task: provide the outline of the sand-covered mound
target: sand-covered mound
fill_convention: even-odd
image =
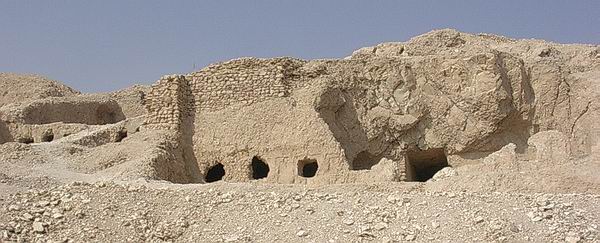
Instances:
[[[49,79],[45,77],[37,75],[8,73],[0,73],[0,106],[10,103],[13,103],[49,97],[61,97],[79,94],[79,92],[57,81]]]

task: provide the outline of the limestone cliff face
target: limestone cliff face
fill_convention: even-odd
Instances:
[[[386,43],[358,50],[349,57],[341,60],[317,60],[307,61],[290,58],[260,59],[246,58],[215,64],[181,78],[178,82],[189,89],[188,98],[148,97],[147,105],[164,109],[160,115],[151,112],[148,121],[175,125],[187,142],[188,152],[197,165],[200,176],[219,164],[225,168],[224,179],[232,181],[252,180],[252,159],[259,158],[269,166],[270,173],[266,180],[287,183],[329,183],[358,181],[376,170],[380,161],[385,161],[394,169],[385,169],[393,180],[409,180],[420,166],[414,164],[435,161],[457,166],[473,160],[478,160],[510,143],[514,143],[518,154],[527,151],[527,138],[540,131],[556,129],[568,135],[569,143],[578,148],[571,150],[574,156],[590,155],[595,144],[598,130],[592,121],[597,115],[597,91],[588,87],[596,87],[600,70],[600,59],[597,46],[563,45],[531,40],[516,40],[484,34],[476,35],[462,33],[452,30],[441,30],[428,33],[404,43]],[[175,106],[179,101],[191,104],[190,119],[166,119],[170,115],[184,113]],[[307,160],[318,162],[318,169],[314,177],[301,174]],[[168,85],[161,85],[161,80],[153,90],[169,90]]]
[[[528,128],[529,134],[541,131],[556,129],[570,136],[571,145],[577,148],[572,152],[576,155],[589,154],[594,144],[598,129],[588,120],[596,116],[597,108],[596,102],[598,93],[596,87],[599,79],[600,59],[600,47],[591,45],[570,45],[550,43],[538,40],[517,40],[486,34],[472,35],[450,30],[440,30],[431,32],[413,39],[405,43],[388,43],[358,50],[353,54],[352,58],[368,57],[421,56],[440,56],[451,59],[475,57],[483,53],[493,52],[501,56],[497,63],[502,66],[501,77],[512,81],[511,88],[513,106],[522,114],[522,122],[511,121],[503,125],[505,132],[519,126]],[[521,138],[517,146],[522,148],[524,144]],[[505,140],[513,140],[519,137],[509,136]],[[483,87],[481,82],[477,82],[477,87]],[[477,76],[476,81],[481,79]]]

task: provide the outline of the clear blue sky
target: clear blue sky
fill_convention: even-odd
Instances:
[[[245,56],[265,57],[292,56],[306,59],[344,57],[360,47],[391,41],[405,41],[411,37],[434,29],[451,28],[473,33],[495,33],[516,38],[540,38],[562,43],[600,44],[600,0],[564,1],[521,0],[499,1],[311,1],[304,0],[241,1],[65,1],[61,0],[39,1],[1,0],[0,5],[0,72],[38,73],[62,81],[68,85],[84,92],[112,91],[138,83],[149,84],[165,74],[191,72],[195,63],[198,69],[214,62]]]

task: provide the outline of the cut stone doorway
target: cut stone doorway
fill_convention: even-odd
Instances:
[[[406,180],[411,181],[424,182],[430,179],[439,171],[444,168],[449,166],[446,154],[444,149],[438,148],[433,149],[412,151],[409,151],[406,156]]]

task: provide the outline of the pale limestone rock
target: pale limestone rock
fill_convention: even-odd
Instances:
[[[516,149],[516,145],[512,143],[509,143],[501,149],[489,155],[483,159],[483,163],[490,166],[494,169],[511,169],[515,170],[519,168],[519,165],[517,159]]]
[[[564,134],[558,131],[552,130],[554,131],[548,131],[540,132],[530,137],[528,141],[529,146],[534,150],[535,158],[538,162],[545,163],[560,164],[565,163],[569,160],[570,154],[570,148],[567,139]]]
[[[33,222],[32,227],[33,232],[38,233],[45,233],[45,229],[42,222]]]
[[[439,171],[432,177],[432,181],[435,181],[440,180],[458,175],[458,174],[454,168],[450,167],[445,167]]]

